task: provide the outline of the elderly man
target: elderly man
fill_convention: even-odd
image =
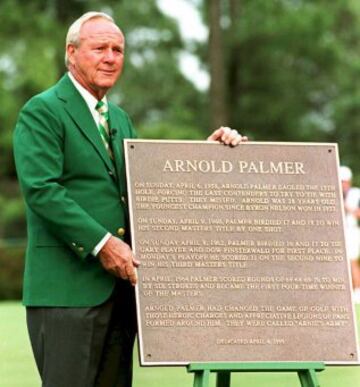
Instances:
[[[106,100],[106,94],[121,75],[124,61],[125,40],[121,31],[108,14],[88,12],[73,23],[69,29],[66,41],[66,63],[69,71],[56,85],[31,99],[20,112],[14,135],[14,151],[17,170],[27,209],[28,232],[23,301],[27,309],[27,324],[37,366],[45,387],[131,386],[133,345],[136,329],[133,286],[136,282],[136,267],[140,264],[133,255],[129,245],[128,216],[122,139],[136,137],[131,121],[125,111]],[[221,127],[208,138],[236,146],[243,139],[236,131]]]

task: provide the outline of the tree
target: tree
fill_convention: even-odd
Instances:
[[[360,141],[360,133],[358,129],[360,109],[357,84],[353,81],[359,77],[358,59],[360,51],[359,4],[352,0],[317,1],[295,0],[214,0],[210,2],[202,1],[201,5],[203,14],[207,15],[211,10],[212,3],[216,3],[221,12],[217,19],[221,21],[221,36],[225,43],[223,51],[219,50],[219,56],[225,56],[224,69],[215,71],[226,75],[226,91],[216,94],[210,92],[209,109],[213,110],[217,98],[226,101],[229,112],[229,121],[232,127],[242,128],[252,139],[279,141],[306,141],[339,142],[342,160],[351,166],[359,179],[360,175],[360,162],[357,154]],[[210,30],[216,30],[217,22],[208,18]],[[221,80],[211,72],[213,82],[221,88]],[[207,48],[212,52],[212,41]],[[213,61],[209,61],[209,67],[213,66]],[[202,58],[206,64],[206,58],[203,54]]]
[[[228,114],[228,106],[224,56],[225,52],[223,44],[223,36],[221,28],[221,5],[219,0],[210,0],[208,8],[209,32],[209,64],[211,80],[210,85],[210,107],[211,125],[215,128],[223,125],[227,125],[229,121]]]

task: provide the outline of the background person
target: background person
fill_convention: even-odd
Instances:
[[[351,267],[352,281],[354,293],[354,301],[358,303],[360,302],[360,267],[359,263],[360,247],[360,235],[358,225],[358,221],[360,218],[360,189],[352,186],[352,172],[350,168],[346,166],[340,166],[340,180],[341,178],[343,196],[345,213],[345,232],[347,253],[351,263]]]
[[[106,99],[106,93],[115,83],[121,74],[124,61],[125,37],[111,17],[102,13],[91,12],[83,15],[70,26],[66,40],[66,63],[69,71],[56,85],[31,99],[20,112],[14,135],[14,154],[19,179],[26,204],[28,228],[28,243],[25,266],[23,301],[27,308],[27,325],[36,362],[44,387],[131,386],[133,345],[136,332],[135,303],[133,286],[137,280],[135,268],[140,264],[133,255],[129,243],[127,196],[122,139],[136,137],[134,128],[126,112]],[[208,138],[234,146],[244,139],[233,129],[221,127]]]

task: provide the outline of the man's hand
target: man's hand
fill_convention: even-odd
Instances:
[[[135,285],[137,282],[137,276],[135,268],[139,266],[140,262],[136,260],[129,245],[124,242],[120,239],[113,236],[111,236],[100,251],[98,255],[101,263],[106,270],[112,274],[125,280],[129,280],[132,285]]]
[[[218,141],[223,143],[227,145],[236,146],[241,142],[245,142],[249,139],[245,136],[240,135],[237,131],[237,130],[229,128],[230,127],[220,127],[220,128],[214,131],[207,139],[209,141]]]

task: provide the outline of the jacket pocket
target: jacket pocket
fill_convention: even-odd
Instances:
[[[51,247],[64,246],[64,243],[58,239],[48,232],[44,231],[40,231],[42,232],[38,232],[36,240],[36,246],[39,247]]]

